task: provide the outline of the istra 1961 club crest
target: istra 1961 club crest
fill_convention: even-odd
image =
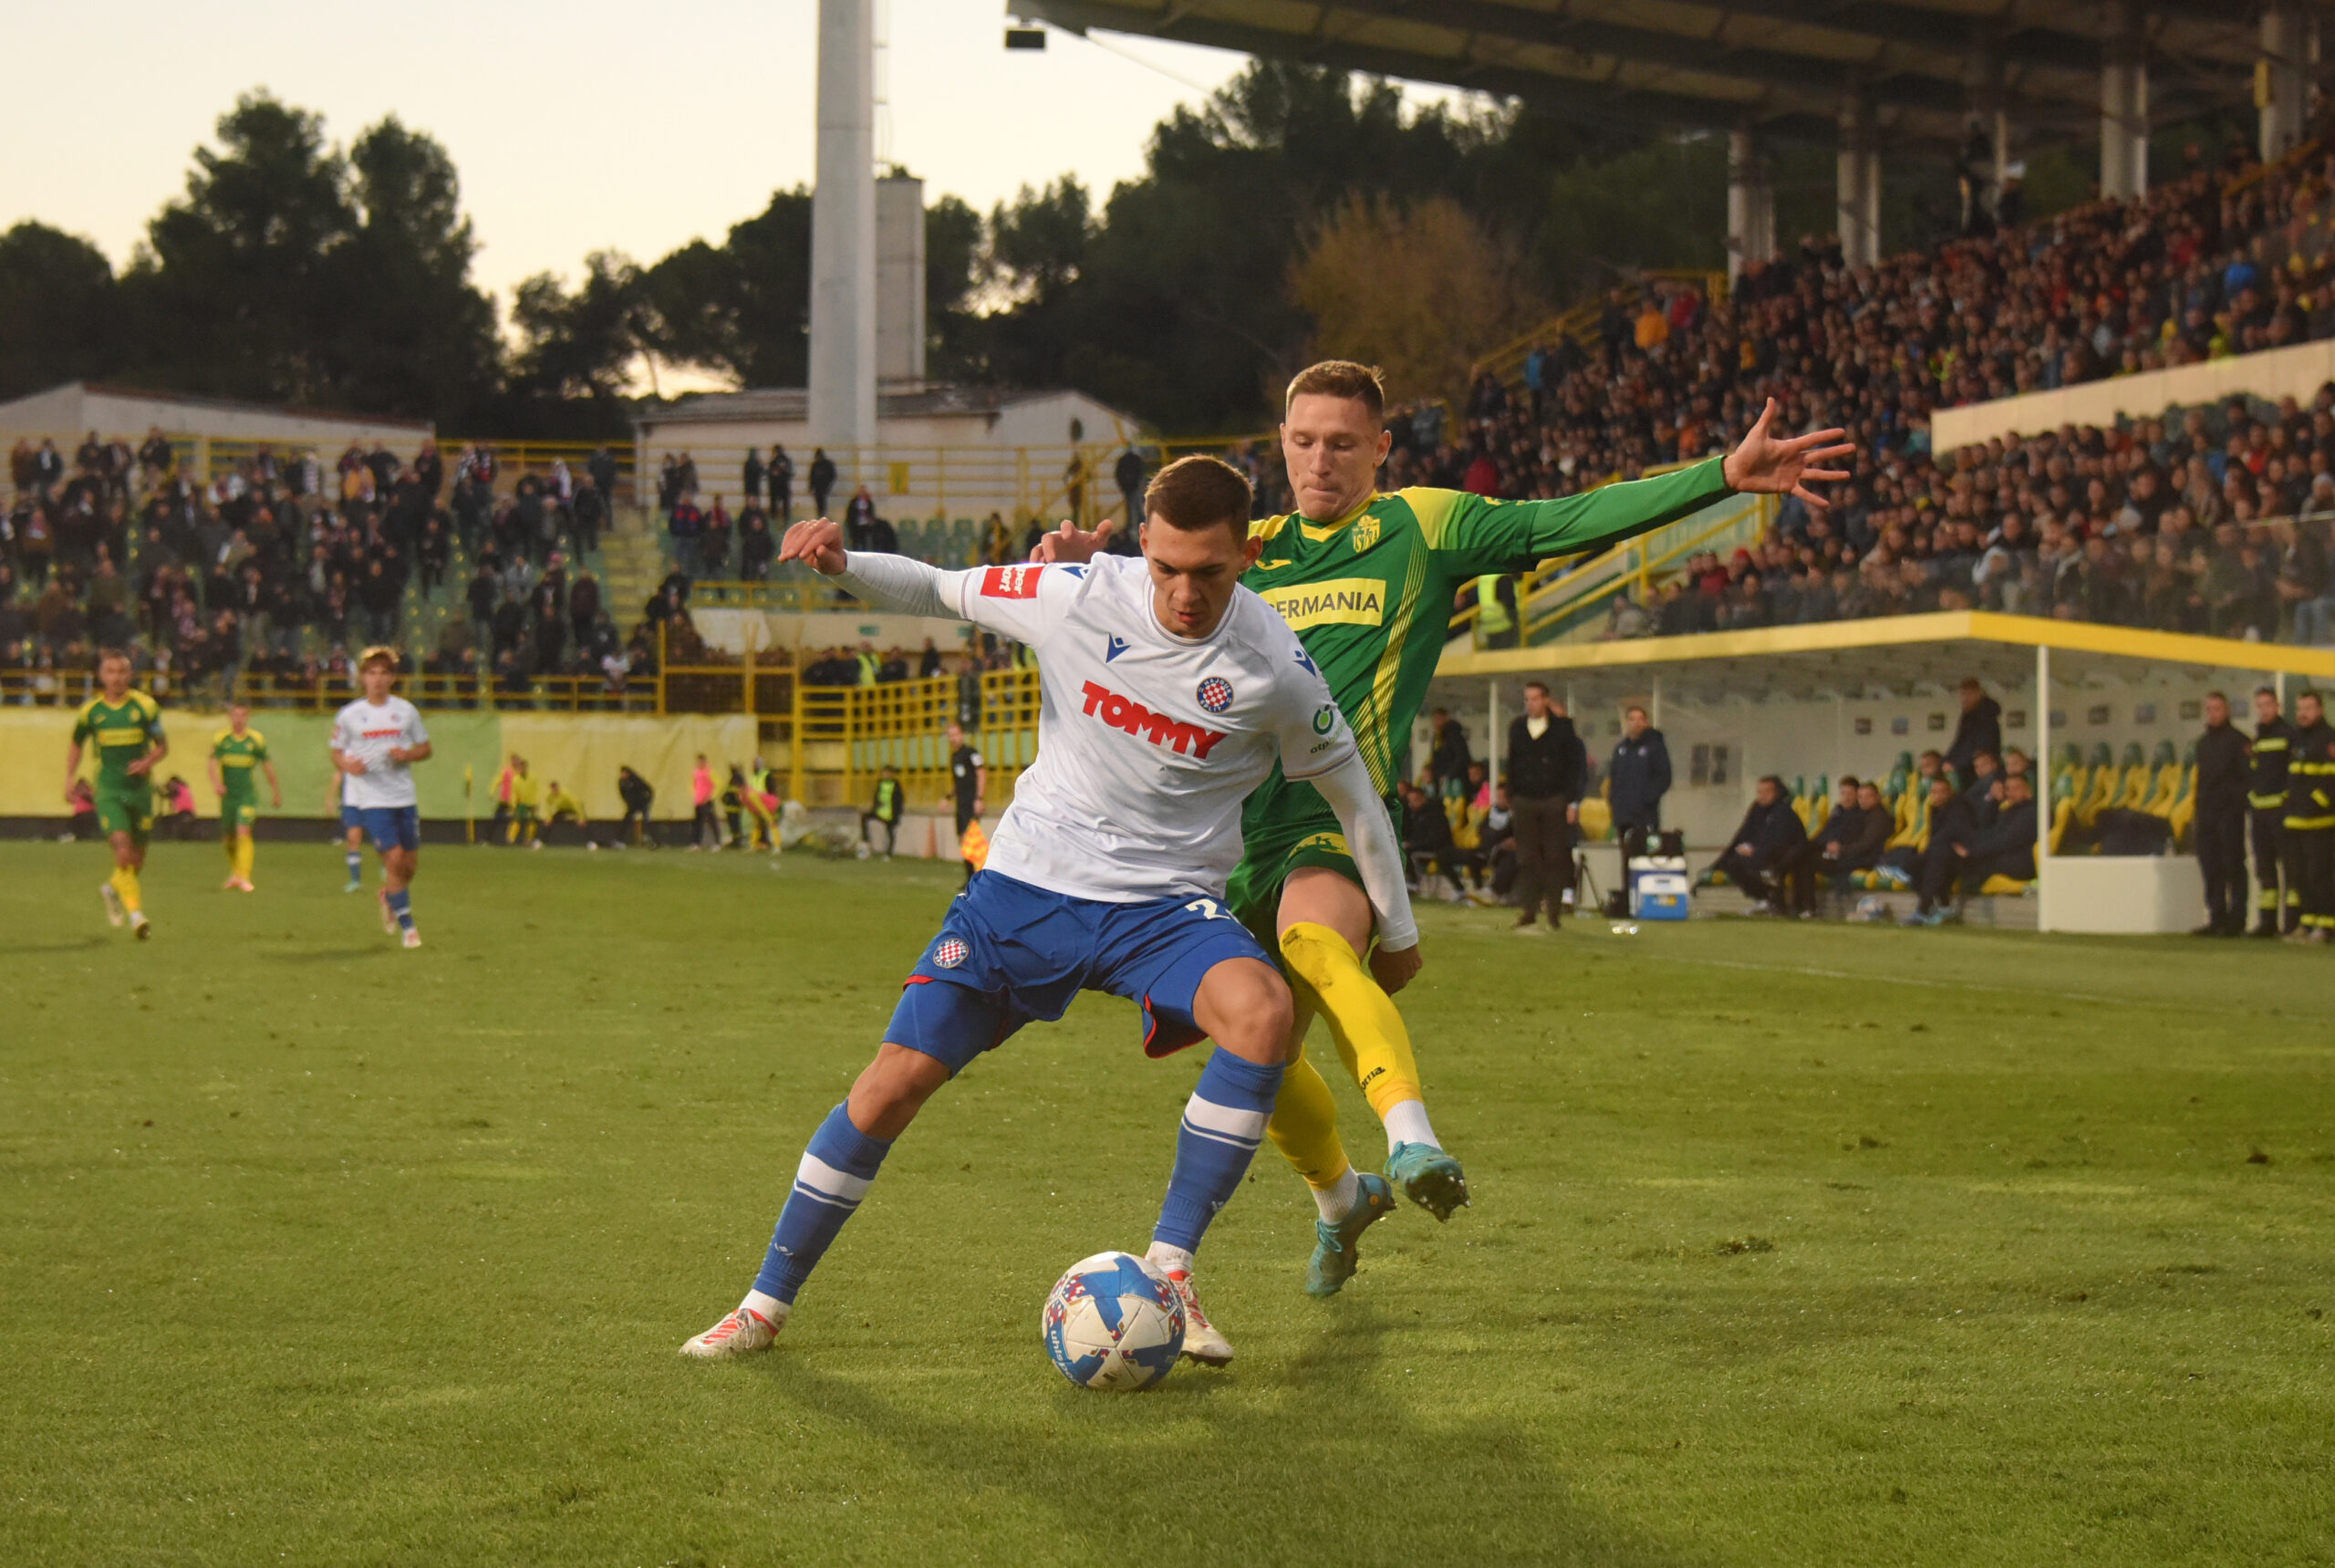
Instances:
[[[1358,554],[1366,551],[1375,544],[1380,535],[1381,522],[1375,514],[1365,514],[1353,526],[1351,533],[1353,548]]]

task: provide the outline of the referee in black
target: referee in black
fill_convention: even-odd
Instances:
[[[2257,939],[2280,936],[2283,909],[2289,922],[2299,921],[2299,896],[2290,889],[2281,898],[2281,873],[2285,858],[2284,828],[2290,743],[2295,727],[2284,717],[2276,690],[2267,686],[2257,689],[2253,700],[2257,726],[2252,744],[2248,798],[2250,836],[2257,886],[2257,921],[2250,934]]]
[[[954,795],[956,835],[960,849],[966,831],[981,816],[985,803],[985,765],[981,753],[970,744],[961,725],[952,721],[946,729]],[[964,878],[968,885],[976,868],[970,859],[964,861]]]

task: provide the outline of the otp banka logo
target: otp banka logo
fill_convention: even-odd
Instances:
[[[1214,732],[1148,709],[1143,704],[1089,680],[1083,684],[1084,701],[1083,712],[1122,731],[1204,761],[1214,745],[1226,737],[1226,732]]]

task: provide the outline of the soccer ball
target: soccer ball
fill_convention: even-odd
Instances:
[[[1164,1275],[1147,1262],[1125,1252],[1105,1251],[1074,1262],[1055,1283],[1044,1305],[1041,1330],[1051,1359],[1068,1379],[1086,1388],[1128,1393],[1151,1386],[1168,1375],[1181,1354],[1186,1323],[1180,1300]]]

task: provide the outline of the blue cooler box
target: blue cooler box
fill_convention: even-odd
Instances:
[[[1691,880],[1683,858],[1639,857],[1632,859],[1627,866],[1628,906],[1633,919],[1685,921],[1689,916]]]

